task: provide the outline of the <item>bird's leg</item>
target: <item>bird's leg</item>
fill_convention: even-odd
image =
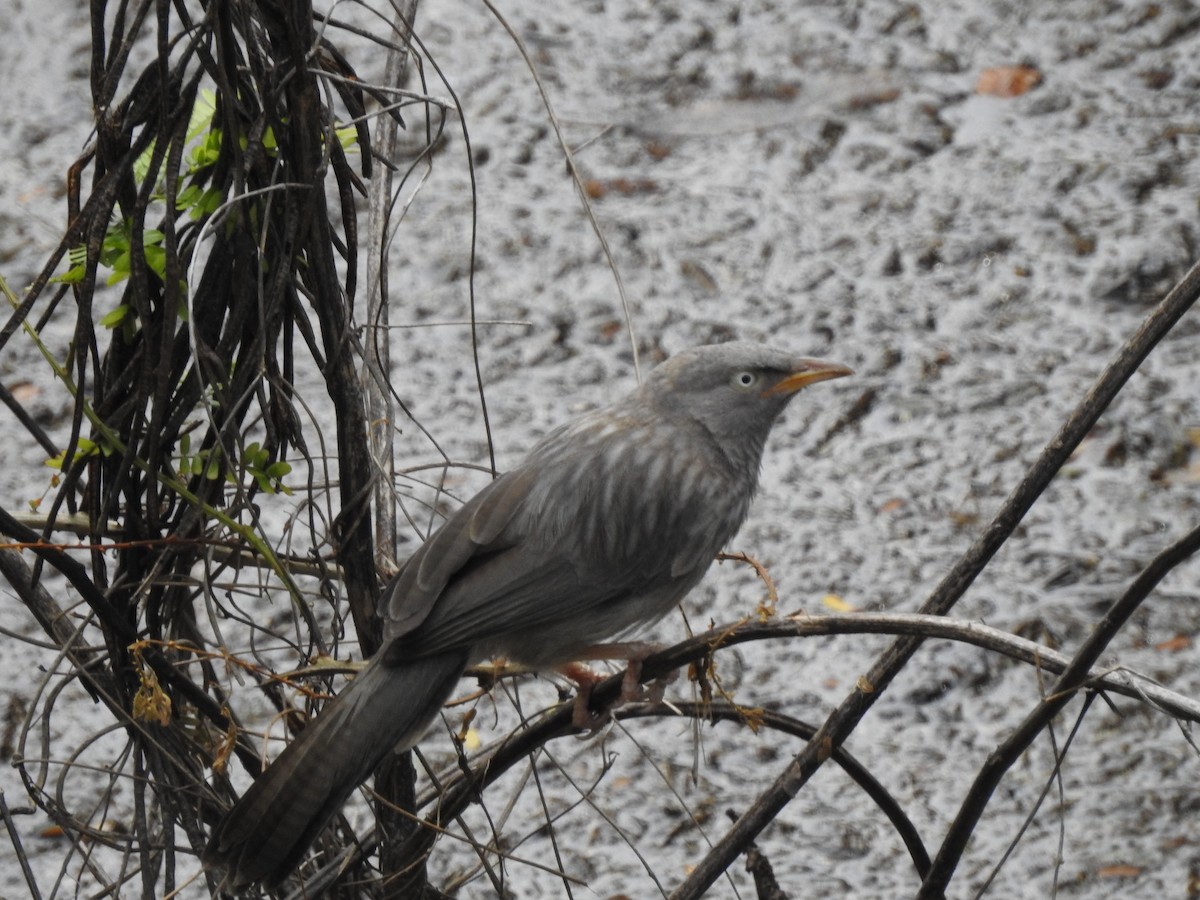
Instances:
[[[576,694],[573,706],[572,724],[577,728],[595,732],[604,724],[604,717],[590,709],[590,699],[594,686],[605,677],[581,662],[571,662],[557,668],[558,672],[576,684]]]
[[[666,684],[675,678],[675,671],[657,680],[645,691],[640,683],[643,663],[647,657],[662,649],[662,645],[649,642],[623,642],[594,645],[584,648],[577,656],[579,661],[573,662],[559,668],[560,673],[575,682],[578,687],[574,708],[573,723],[578,727],[594,730],[603,722],[602,718],[591,710],[589,705],[592,689],[603,677],[584,664],[581,660],[624,660],[627,664],[622,683],[622,692],[617,704],[645,700],[654,703],[662,702]]]

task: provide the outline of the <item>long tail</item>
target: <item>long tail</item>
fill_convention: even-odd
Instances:
[[[414,744],[450,694],[467,662],[461,654],[449,654],[389,667],[376,659],[353,680],[292,743],[236,803],[214,830],[204,855],[205,864],[226,870],[226,886],[236,889],[258,881],[268,885],[279,883],[296,867],[309,846],[357,786],[364,781],[392,749]]]

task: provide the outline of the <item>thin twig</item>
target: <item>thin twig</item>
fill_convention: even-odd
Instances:
[[[1067,754],[1097,694],[1088,693],[1061,750],[1057,746],[1052,722],[1048,724],[1047,732],[1052,742],[1054,766],[1039,795],[1020,827],[975,894],[976,900],[981,900],[1004,867],[1034,821],[1051,787],[1057,785],[1059,792],[1059,834],[1058,851],[1050,896],[1056,896],[1058,869],[1061,864],[1065,833],[1065,809],[1061,769]]]
[[[0,817],[3,821],[15,854],[16,859],[30,893],[31,900],[41,900],[41,893],[21,842],[19,830],[14,822],[6,801],[3,789],[0,787]]]
[[[1200,550],[1200,525],[1157,555],[1136,578],[1121,598],[1114,602],[1063,671],[1047,696],[1043,698],[1014,731],[989,755],[966,796],[918,896],[927,900],[942,897],[968,841],[988,802],[1003,776],[1045,727],[1088,681],[1091,667],[1127,621],[1166,574]]]
[[[640,383],[641,375],[638,342],[626,289],[614,254],[595,213],[584,184],[584,180],[577,166],[574,154],[564,136],[561,125],[539,73],[523,40],[491,0],[483,0],[484,4],[509,35],[525,63],[537,88],[583,206],[586,215],[614,277],[630,342],[635,376]]]
[[[942,616],[950,610],[1007,539],[1139,365],[1200,296],[1200,262],[1192,268],[1127,341],[1006,500],[997,515],[954,566],[922,606],[920,612]],[[689,875],[672,896],[672,900],[697,900],[785,807],[837,747],[842,744],[921,645],[923,636],[903,636],[881,654],[868,672],[829,717],[806,747],[800,752]]]
[[[395,421],[390,389],[390,347],[388,282],[389,248],[391,244],[392,166],[379,166],[369,185],[370,205],[366,239],[367,247],[367,324],[362,373],[369,431],[370,454],[376,476],[373,486],[373,502],[376,565],[384,572],[394,571],[397,536],[395,504],[393,498],[395,475],[394,447]],[[387,115],[377,117],[371,151],[389,164],[396,153],[399,126],[395,118]],[[410,53],[407,44],[395,43],[388,51],[383,80],[387,86],[400,90]],[[418,0],[408,0],[393,11],[392,29],[403,37],[410,32]]]

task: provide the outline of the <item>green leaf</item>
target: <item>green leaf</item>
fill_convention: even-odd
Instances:
[[[222,139],[222,134],[220,130],[214,128],[205,136],[204,140],[191,150],[188,156],[187,166],[188,174],[194,174],[198,171],[215,164],[220,154]]]
[[[106,235],[101,247],[100,262],[111,267],[122,256],[128,254],[130,246],[129,237],[122,228],[113,227]]]
[[[130,306],[124,303],[119,305],[100,319],[100,323],[103,327],[111,329],[123,322],[130,311]]]
[[[156,144],[156,138],[150,142],[150,143],[134,162],[133,168],[133,172],[135,180],[138,185],[144,184],[149,172],[150,165],[154,152]],[[166,161],[164,157],[162,163],[164,167]]]
[[[86,274],[86,265],[80,264],[69,269],[62,274],[51,279],[52,282],[67,284],[76,284],[82,282]]]
[[[189,143],[210,127],[216,110],[216,93],[208,88],[202,89],[193,107],[190,118],[185,140]]]
[[[128,278],[129,274],[129,255],[126,253],[120,256],[112,265],[112,271],[106,280],[106,284],[111,287]]]
[[[273,463],[265,470],[266,475],[271,479],[278,480],[289,474],[292,470],[292,466],[285,461],[280,460]]]
[[[80,283],[86,275],[87,255],[87,248],[82,244],[69,249],[67,256],[69,268],[64,274],[54,277],[54,281],[66,284],[73,284]]]
[[[144,250],[146,265],[161,278],[165,280],[166,256],[166,250],[159,246],[146,246]]]
[[[78,440],[74,457],[75,460],[98,454],[102,448],[94,442],[81,436]],[[45,461],[45,465],[54,469],[61,470],[65,461],[65,449],[56,456]],[[112,450],[107,450],[103,455],[108,456]]]
[[[204,191],[189,211],[189,215],[194,221],[215,212],[224,200],[224,195],[217,189],[209,188]]]
[[[176,209],[179,211],[187,210],[194,206],[201,198],[204,192],[198,185],[192,184],[186,186],[176,194]]]

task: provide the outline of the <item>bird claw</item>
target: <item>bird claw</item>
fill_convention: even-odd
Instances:
[[[656,645],[638,645],[642,655],[629,657],[622,680],[621,693],[617,700],[606,709],[598,711],[592,709],[590,703],[593,689],[604,677],[583,664],[576,662],[559,668],[562,674],[577,684],[577,691],[573,706],[572,723],[574,727],[593,733],[607,724],[610,710],[626,703],[647,702],[657,705],[663,702],[666,686],[677,678],[678,672],[672,671],[645,686],[641,684],[642,667],[645,656],[659,649]]]
[[[580,684],[576,694],[573,706],[572,724],[574,728],[593,734],[598,731],[609,721],[609,708],[599,711],[591,710],[590,703],[592,688],[591,684],[584,685]]]
[[[675,681],[678,676],[678,670],[673,670],[657,678],[644,686],[641,682],[643,659],[631,659],[628,663],[622,682],[622,689],[620,702],[646,702],[657,705],[663,702],[667,685]]]

